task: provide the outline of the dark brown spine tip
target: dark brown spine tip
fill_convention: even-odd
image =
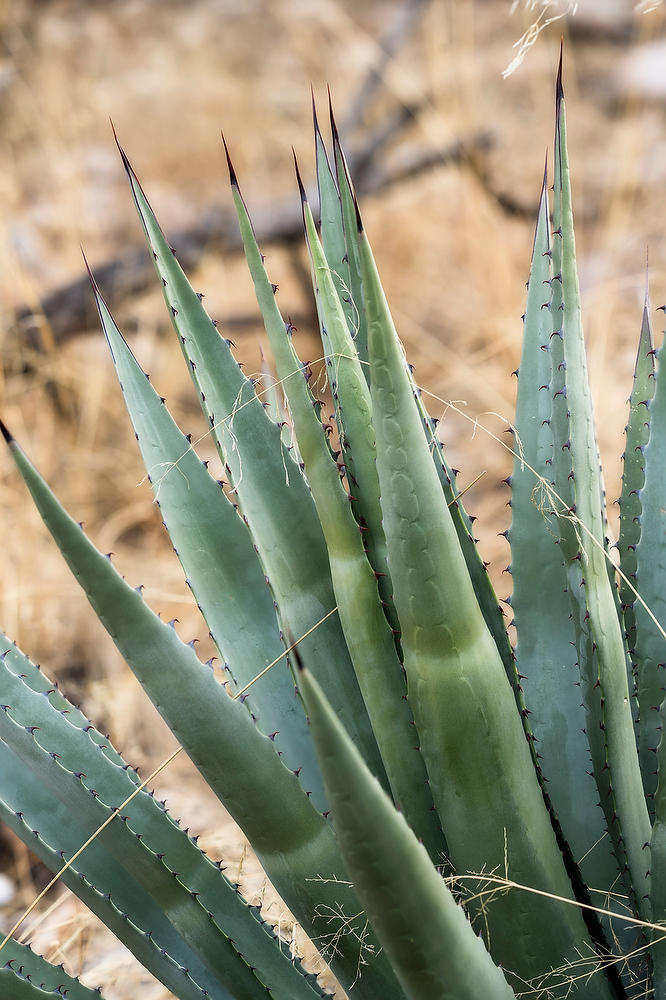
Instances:
[[[230,179],[231,186],[240,190],[236,173],[231,160],[229,151],[224,134],[221,131],[221,136],[224,148]]]
[[[8,429],[2,420],[0,418],[0,430],[7,444],[11,444],[14,440],[13,436]]]
[[[364,229],[359,206],[358,201],[355,195],[353,197],[354,202],[354,206],[356,218],[357,228],[359,234],[363,233]]]
[[[133,173],[132,167],[126,154],[119,140],[113,121],[109,118],[113,135],[125,169],[129,174]]]
[[[305,667],[297,645],[289,644],[294,646],[290,651],[290,654],[292,654],[295,665],[299,673],[301,673],[304,671]]]
[[[307,203],[307,197],[300,173],[297,160],[296,153],[292,146],[292,152],[294,160],[295,169],[297,181],[299,189],[301,200],[303,204]]]
[[[318,121],[318,118],[316,108],[316,104],[313,85],[311,83],[311,93],[312,109],[313,123],[315,138],[321,138],[321,133]]]
[[[560,51],[556,83],[556,99],[558,103],[564,98],[564,95],[562,81],[563,55],[563,38],[561,38]]]
[[[328,102],[329,110],[329,116],[332,135],[335,144],[340,145],[339,134],[333,110],[332,99],[330,85],[327,85]]]
[[[100,293],[99,287],[94,276],[89,264],[82,246],[80,248],[89,279],[96,297],[98,297]]]

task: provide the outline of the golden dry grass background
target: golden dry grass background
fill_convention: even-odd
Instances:
[[[103,338],[91,318],[90,330],[58,345],[44,323],[39,351],[29,348],[14,311],[28,302],[36,311],[47,293],[83,273],[80,245],[94,268],[140,239],[140,232],[109,125],[111,119],[168,234],[190,224],[211,205],[230,203],[219,133],[224,129],[251,212],[296,195],[290,147],[294,146],[306,178],[313,180],[310,83],[323,108],[329,82],[341,121],[379,54],[379,41],[396,13],[395,1],[212,0],[0,1],[0,310],[3,344],[0,386],[2,416],[69,508],[133,584],[144,584],[147,601],[178,624],[184,639],[201,636],[200,653],[209,656],[204,634],[150,496]],[[565,33],[565,75],[583,303],[593,387],[609,496],[618,495],[622,433],[640,316],[647,246],[654,303],[666,300],[666,247],[663,192],[666,179],[666,96],[644,96],[629,60],[647,66],[649,48],[664,39],[664,11],[637,16],[629,2],[618,4],[624,35],[589,21],[583,2],[576,22],[559,22],[541,36],[521,67],[505,81],[501,75],[533,14],[505,0],[431,0],[383,77],[357,136],[380,124],[402,104],[418,101],[422,110],[380,161],[397,169],[425,151],[463,141],[471,160],[431,170],[363,201],[363,211],[397,324],[420,383],[439,398],[431,400],[462,487],[486,470],[467,500],[501,597],[510,592],[508,547],[498,533],[508,526],[507,495],[499,480],[510,472],[510,456],[473,423],[475,418],[502,438],[513,408],[524,296],[533,229],[532,218],[506,210],[505,195],[527,210],[536,205],[545,151],[552,141],[554,79],[560,35]],[[122,663],[46,538],[6,455],[0,462],[3,561],[0,626],[70,694],[144,774],[174,747],[172,739]],[[59,907],[30,932],[37,946],[116,1000],[166,996],[74,900],[55,892]],[[119,304],[115,316],[183,429],[199,437],[204,427],[155,282],[146,293]],[[161,795],[252,893],[267,889],[237,830],[181,758],[156,782]],[[256,313],[250,283],[239,255],[209,250],[191,276],[220,325]],[[298,254],[276,244],[266,252],[282,310],[296,318],[296,347],[306,359],[318,357]],[[9,840],[1,859],[18,892],[0,912],[3,929],[43,882],[43,873],[23,847]],[[257,372],[262,331],[259,320],[232,329],[238,359]],[[474,137],[484,132],[493,138],[488,151],[474,151]],[[468,420],[446,410],[444,400],[460,401]]]

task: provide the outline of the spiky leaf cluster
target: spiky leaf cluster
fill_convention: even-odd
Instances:
[[[535,234],[518,383],[510,528],[514,649],[448,463],[397,336],[332,117],[330,154],[314,116],[320,226],[298,178],[322,347],[334,409],[335,435],[294,348],[227,151],[232,194],[249,269],[289,417],[289,430],[272,381],[262,388],[245,376],[182,270],[123,149],[121,157],[182,353],[229,483],[227,491],[211,477],[124,340],[91,276],[99,316],[157,504],[229,680],[226,686],[98,550],[55,497],[6,427],[4,436],[41,516],[100,620],[187,753],[247,836],[270,880],[311,937],[335,943],[324,954],[343,987],[360,1000],[451,1000],[529,996],[599,1000],[666,996],[666,801],[661,733],[664,695],[666,562],[664,523],[666,386],[655,358],[645,312],[627,429],[619,540],[621,583],[609,556],[608,530],[583,339],[560,65],[557,82],[552,208],[544,175]],[[71,861],[62,878],[164,984],[179,998],[307,1000],[325,993],[265,920],[159,803],[111,746],[7,638],[0,655],[0,815],[54,870]],[[7,943],[2,996],[28,1000],[49,990],[83,1000],[91,991],[19,946]]]

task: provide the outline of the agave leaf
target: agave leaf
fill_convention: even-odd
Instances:
[[[106,556],[97,551],[78,524],[70,518],[12,437],[5,429],[10,450],[42,517],[100,619],[147,692],[215,791],[223,797],[228,808],[247,821],[248,782],[258,782],[254,792],[263,799],[263,811],[275,807],[280,815],[295,806],[297,811],[290,819],[278,823],[269,836],[258,816],[257,842],[263,849],[273,843],[276,849],[283,850],[293,839],[293,822],[298,830],[308,815],[314,823],[313,830],[319,829],[321,819],[312,806],[302,807],[307,798],[294,775],[281,763],[270,739],[261,735],[241,704],[229,698],[211,670],[199,661],[192,647],[182,642],[174,629],[151,611],[139,592],[126,583]],[[248,761],[256,761],[262,773],[244,773],[242,783],[231,779],[230,771],[248,772]],[[229,746],[220,752],[219,718],[224,718]],[[243,744],[244,749],[231,750],[234,739]],[[262,785],[270,774],[267,789]]]
[[[367,361],[367,325],[357,232],[358,226],[358,209],[331,109],[331,119],[338,178],[342,198],[347,260],[351,267],[354,309],[354,316],[360,311],[360,317],[354,321],[363,332],[360,342],[357,336],[352,342],[356,350],[350,351],[343,326],[331,319],[323,339],[325,353],[338,360],[339,380],[334,366],[330,365],[332,386],[342,432],[341,442],[352,476],[362,479],[361,473],[375,475],[370,462],[366,458],[357,473],[355,449],[348,445],[355,440],[364,444],[363,423],[356,429],[351,422],[356,417],[355,406],[345,408],[343,400],[348,384],[357,389],[357,375],[350,375],[349,368],[356,368],[356,358],[365,377],[369,382],[369,367]],[[436,432],[436,423],[428,414],[421,392],[412,379],[414,392],[428,443],[447,503],[450,507],[455,527],[485,620],[494,638],[512,684],[516,685],[515,664],[499,604],[472,533],[472,522],[458,496],[455,474],[448,464]],[[384,537],[381,527],[381,511],[375,507],[376,486],[360,486],[358,491],[363,505],[361,512],[370,528],[367,534],[369,557],[374,568],[380,572],[387,572]],[[389,575],[379,580],[380,589],[392,627],[397,628],[390,587]],[[325,319],[335,312],[335,297],[322,287],[318,301],[319,310]],[[317,257],[316,230],[310,240],[314,267],[323,287],[326,273],[322,259]],[[371,407],[371,401],[363,402],[362,411]],[[320,183],[320,191],[328,190],[329,185]],[[324,241],[327,260],[330,266],[330,257]],[[325,235],[322,210],[322,240]],[[335,215],[331,207],[326,217]],[[375,451],[373,438],[372,447],[372,462]]]
[[[48,697],[54,708],[66,714],[69,722],[79,728],[88,732],[89,737],[99,745],[107,758],[123,768],[127,766],[119,753],[113,748],[108,739],[92,727],[90,721],[79,708],[72,704],[59,690],[56,682],[52,681],[44,674],[39,666],[34,664],[4,633],[0,632],[0,665],[22,679],[24,683],[34,691]]]
[[[248,530],[233,506],[210,475],[172,419],[161,397],[156,393],[125,342],[95,285],[94,288],[98,309],[150,481],[171,540],[183,566],[187,580],[232,677],[233,688],[240,691],[273,662],[283,657],[248,694],[252,713],[264,735],[270,734],[286,765],[300,774],[301,782],[321,812],[327,808],[306,719],[283,648],[272,598]]]
[[[261,997],[268,986],[276,995],[311,997],[315,996],[288,953],[265,927],[256,908],[250,908],[234,886],[167,814],[165,808],[144,790],[122,809],[122,817],[104,830],[95,841],[151,896],[197,959],[199,968],[189,970],[200,986],[209,988],[211,973],[233,994]],[[5,657],[2,688],[10,706],[0,718],[0,733],[10,747],[72,814],[88,839],[118,806],[135,792],[140,782],[123,761],[115,761],[92,726],[69,721],[70,710],[53,706],[48,692],[35,691],[27,681],[32,666],[24,665],[20,674],[13,673]],[[143,926],[149,925],[147,910],[138,907],[128,912]]]
[[[181,642],[174,629],[160,620],[145,604],[140,594],[125,582],[108,560],[88,541],[79,525],[65,512],[7,430],[3,428],[10,450],[45,522],[103,624],[162,715],[208,783],[247,835],[272,883],[310,936],[318,934],[317,919],[324,908],[335,910],[341,904],[336,883],[344,879],[342,864],[330,825],[314,807],[293,773],[283,765],[270,740],[259,732],[242,704],[229,698],[208,667],[202,665],[191,647]],[[351,919],[349,934],[341,940],[332,967],[343,984],[354,981],[359,956],[352,935],[355,924],[363,920],[352,890],[346,894],[357,920]],[[365,975],[367,997],[395,995],[395,980],[385,960],[379,955]]]
[[[294,458],[282,442],[280,428],[271,421],[255,393],[252,381],[245,378],[176,260],[124,152],[120,150],[134,198],[163,286],[163,291],[207,419],[253,537],[278,606],[278,613],[283,629],[298,637],[304,635],[335,607],[325,542],[309,489]],[[308,659],[368,760],[381,767],[378,751],[344,640],[339,620],[336,614],[322,623],[303,643]]]
[[[340,194],[319,127],[313,96],[313,116],[314,126],[317,181],[319,197],[321,240],[333,283],[343,311],[348,331],[355,331],[358,326],[358,315],[357,306],[352,297],[349,258],[344,229]]]
[[[455,473],[448,464],[436,432],[436,423],[429,415],[418,386],[413,386],[424,430],[447,503],[450,507],[456,531],[484,618],[495,640],[512,685],[516,683],[515,665],[501,610],[485,566],[480,556],[472,530],[472,521],[459,497]],[[370,379],[367,348],[367,324],[360,253],[357,236],[358,224],[358,210],[352,182],[333,113],[329,94],[329,107],[337,184],[341,203],[353,306],[349,327],[366,381]],[[322,239],[325,236],[322,216]],[[343,306],[348,315],[343,295]]]
[[[153,975],[183,1000],[202,1000],[204,994],[192,975],[207,973],[200,961],[175,930],[158,905],[102,846],[95,842],[87,848],[79,862],[74,862],[61,876],[61,881],[88,906]],[[53,872],[60,871],[66,858],[71,858],[88,838],[68,807],[46,788],[40,779],[4,742],[0,741],[0,817]],[[230,993],[211,977],[211,996],[218,1000],[230,1000]]]
[[[663,585],[666,580],[664,491],[666,484],[666,388],[663,372],[663,346],[659,355],[654,396],[650,403],[650,427],[649,440],[644,450],[644,485],[640,492],[640,537],[636,547],[636,583],[641,599],[634,604],[635,626],[635,657],[638,664],[639,736],[644,778],[648,795],[653,796],[654,821],[651,840],[650,875],[650,895],[654,921],[666,920],[666,752],[663,736],[664,699],[664,664],[666,660],[666,641],[663,630],[666,619],[666,596]],[[662,943],[655,952],[655,976],[660,985],[658,995],[666,995],[666,961]]]
[[[375,434],[372,425],[370,392],[351,336],[332,270],[319,238],[307,199],[303,198],[303,209],[306,237],[312,263],[313,283],[320,320],[322,338],[335,405],[345,470],[352,498],[352,509],[361,527],[369,561],[378,579],[379,590],[386,616],[393,630],[397,633],[399,626],[393,603],[379,495],[379,483],[376,466]]]
[[[517,456],[511,478],[511,567],[514,586],[511,601],[517,633],[516,661],[538,755],[536,760],[570,863],[579,864],[584,881],[574,880],[578,898],[602,906],[605,898],[589,899],[583,883],[608,896],[617,878],[617,866],[589,766],[589,747],[585,732],[586,719],[581,700],[574,643],[575,636],[566,589],[566,575],[559,548],[559,532],[548,487],[553,456],[553,434],[550,426],[551,404],[551,260],[546,176],[544,172],[524,322],[523,350],[519,369],[515,427]]]
[[[68,975],[61,964],[56,966],[34,952],[29,946],[10,940],[3,946],[0,967],[0,994],[4,1000],[39,1000],[54,993],[68,997],[68,1000],[100,1000],[102,992],[84,987],[78,978]]]
[[[465,1000],[510,998],[515,995],[497,968],[425,851],[363,762],[314,679],[307,671],[302,671],[301,684],[332,809],[333,818],[345,862],[371,922],[410,1000]]]
[[[349,327],[366,380],[370,378],[368,362],[366,317],[363,302],[362,274],[358,243],[356,237],[356,217],[355,196],[350,174],[334,117],[329,92],[329,113],[333,145],[335,172],[340,199],[346,248],[347,264],[349,271],[349,279],[350,303],[347,311]]]
[[[593,767],[602,805],[621,871],[626,865],[640,914],[649,916],[647,904],[648,885],[644,846],[650,840],[650,824],[642,789],[628,689],[626,651],[608,571],[602,510],[603,496],[581,320],[566,134],[566,120],[560,64],[557,80],[554,201],[553,286],[552,315],[556,327],[552,340],[554,380],[551,425],[554,435],[554,457],[555,489],[566,505],[565,516],[559,516],[560,546],[566,569],[570,603],[576,634],[576,645]]]
[[[658,739],[658,716],[652,707],[659,700],[660,680],[653,669],[648,668],[642,672],[640,697],[644,710],[642,717],[639,711],[639,682],[636,643],[635,595],[629,584],[636,586],[637,550],[641,534],[642,499],[641,494],[645,482],[644,455],[650,435],[651,407],[656,385],[652,331],[649,313],[647,286],[632,391],[629,403],[629,417],[626,429],[626,444],[623,459],[622,491],[618,502],[620,506],[620,529],[618,543],[620,555],[620,569],[629,582],[621,579],[619,587],[628,649],[632,662],[632,675],[630,686],[632,705],[638,726],[639,759],[650,817],[654,817],[654,793],[656,785],[655,749]]]
[[[655,922],[659,922],[664,926],[664,931],[653,931],[650,952],[652,963],[652,982],[654,1000],[663,1000],[666,995],[666,812],[664,808],[663,793],[658,790],[655,799],[655,814],[650,845],[650,874],[651,904]]]
[[[484,618],[494,638],[512,685],[516,685],[515,663],[500,608],[485,566],[480,556],[472,530],[472,522],[458,496],[455,473],[447,462],[442,445],[436,434],[436,423],[428,414],[421,392],[409,373],[426,440],[434,462],[446,502],[450,507],[454,525]],[[331,125],[333,136],[337,178],[343,209],[343,220],[355,310],[360,311],[359,330],[354,342],[361,367],[369,383],[370,377],[367,350],[367,314],[360,251],[357,237],[359,218],[359,212],[344,155],[331,109]]]
[[[494,640],[521,711],[523,706],[520,696],[515,661],[502,612],[485,564],[478,549],[477,540],[473,534],[473,523],[462,502],[457,485],[457,473],[450,466],[444,453],[444,448],[437,435],[437,424],[427,411],[420,388],[415,384],[410,368],[408,371],[414,397],[425,435],[445,501],[450,511],[452,520],[469,575],[485,622]]]
[[[300,368],[280,315],[233,169],[230,167],[233,192],[249,267],[280,377],[287,393],[298,443],[327,542],[332,578],[340,616],[358,679],[379,745],[389,784],[396,801],[435,859],[440,862],[446,855],[446,845],[434,812],[424,764],[414,740],[412,717],[404,697],[404,680],[393,637],[380,603],[375,575],[367,560],[358,526],[355,521],[335,463],[328,449],[321,425],[314,412],[308,387],[302,377],[288,377]],[[370,762],[370,769],[381,778],[384,769],[377,771]]]
[[[460,874],[500,868],[516,881],[571,899],[572,893],[535,772],[519,713],[497,647],[483,619],[422,429],[403,352],[378,280],[374,261],[362,228],[359,233],[368,324],[368,343],[380,489],[395,601],[401,626],[408,691],[436,805],[456,871]],[[594,954],[580,914],[575,908],[553,902],[520,898],[511,893],[491,901],[486,914],[491,953],[507,972],[524,980],[549,973],[563,958],[573,961],[582,946]],[[593,986],[600,996],[610,995],[603,979],[597,978]]]

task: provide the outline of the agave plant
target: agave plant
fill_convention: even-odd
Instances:
[[[268,877],[302,926],[316,941],[333,913],[340,925],[327,960],[342,986],[360,1000],[579,996],[599,1000],[665,995],[666,813],[661,739],[666,608],[666,558],[662,500],[666,470],[666,384],[658,376],[646,303],[629,414],[621,502],[619,575],[611,559],[581,325],[560,62],[557,84],[552,223],[544,174],[529,280],[514,436],[510,540],[516,648],[511,643],[450,468],[395,331],[354,194],[333,116],[330,160],[315,116],[319,228],[299,180],[321,339],[336,416],[327,422],[294,349],[229,158],[231,186],[250,272],[290,418],[286,422],[273,389],[248,380],[185,277],[122,148],[121,157],[186,363],[226,471],[227,489],[213,479],[130,351],[92,279],[99,315],[157,503],[195,599],[226,668],[226,686],[120,574],[64,510],[4,424],[8,446],[46,525],[103,624],[174,734],[251,842]],[[0,816],[54,870],[63,880],[179,999],[298,1000],[327,994],[274,930],[169,814],[98,731],[8,639],[2,639],[0,692]],[[92,991],[9,939],[0,971],[1,997],[32,1000],[47,991],[82,1000]]]

